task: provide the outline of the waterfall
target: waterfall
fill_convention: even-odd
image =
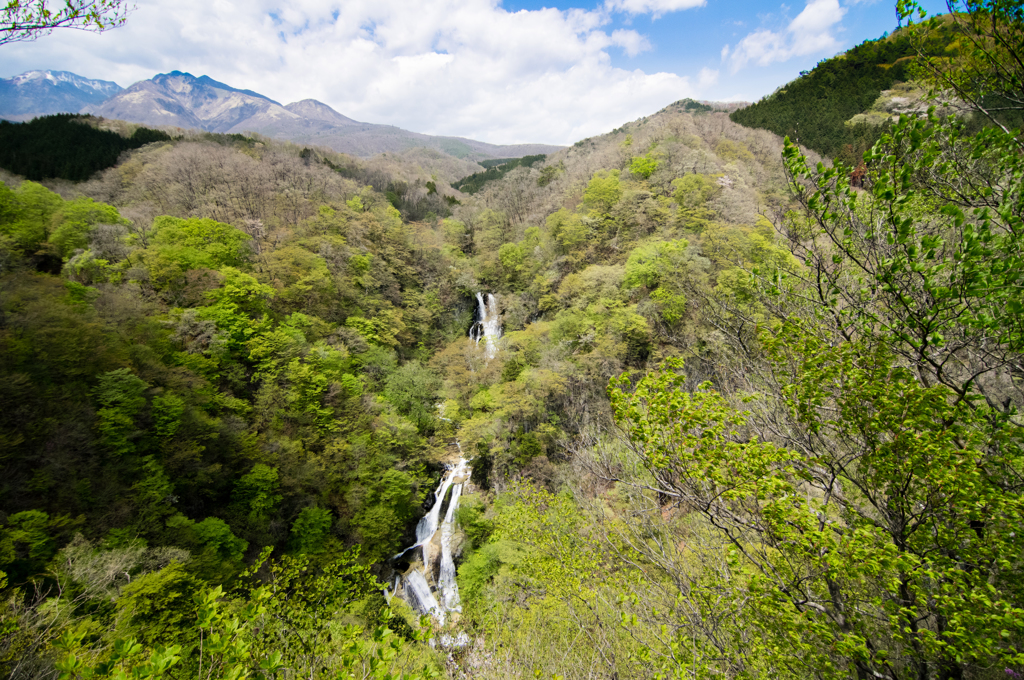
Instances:
[[[406,596],[413,607],[422,614],[430,614],[443,625],[445,618],[445,613],[441,608],[430,587],[423,573],[413,568],[403,579]]]
[[[443,626],[449,613],[462,611],[456,576],[452,545],[455,533],[455,518],[464,485],[468,482],[470,471],[468,462],[463,456],[460,442],[456,441],[460,457],[458,463],[447,470],[434,493],[433,503],[429,511],[418,523],[416,529],[416,543],[394,556],[392,563],[409,555],[411,565],[406,573],[396,576],[393,590],[388,595],[400,597],[421,614],[431,616]],[[485,341],[484,351],[487,359],[494,358],[501,331],[497,300],[493,294],[477,292],[476,296],[478,304],[477,320],[470,329],[470,336],[478,345],[481,340]],[[456,637],[441,636],[447,645],[463,646],[468,643],[468,637],[463,633]],[[450,490],[451,497],[443,519],[440,514]],[[437,405],[440,420],[446,420],[442,403]],[[421,563],[416,563],[417,549],[421,555]]]
[[[478,344],[482,338],[485,342],[485,356],[489,359],[494,358],[497,350],[496,340],[501,336],[501,329],[496,296],[490,293],[484,294],[477,292],[476,296],[478,304],[477,321],[470,330],[470,335]]]
[[[443,478],[437,491],[435,491],[435,501],[429,512],[418,522],[416,530],[417,545],[420,546],[431,539],[438,527],[440,513],[444,499],[453,480],[453,475],[449,474]]]
[[[415,544],[392,558],[397,559],[410,554],[414,556],[418,548],[422,548],[422,564],[414,563],[408,571],[396,578],[394,593],[409,604],[421,614],[428,614],[443,625],[449,612],[461,612],[452,547],[455,530],[455,518],[464,485],[468,482],[470,471],[467,459],[461,458],[457,464],[447,470],[434,494],[434,501],[429,511],[417,524]],[[441,510],[450,489],[452,495],[442,521]],[[434,572],[434,562],[439,562],[436,578]],[[440,548],[440,560],[435,559]],[[431,581],[436,585],[431,589]]]

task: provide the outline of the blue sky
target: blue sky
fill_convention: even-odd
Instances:
[[[529,0],[255,0],[235,4],[222,0],[147,0],[130,17],[125,27],[101,35],[64,31],[36,41],[0,47],[0,76],[9,77],[33,69],[64,70],[125,85],[176,69],[206,75],[239,88],[252,89],[284,103],[312,97],[353,118],[429,133],[464,136],[497,143],[536,142],[567,144],[654,112],[677,99],[754,100],[767,94],[823,59],[896,27],[894,0],[794,0],[788,3],[727,0],[594,0],[554,6]],[[925,0],[929,12],[945,11],[943,1]]]
[[[657,15],[649,14],[611,13],[607,30],[632,29],[645,36],[652,48],[632,56],[619,49],[610,51],[613,66],[625,69],[641,69],[647,72],[667,71],[681,74],[698,73],[703,68],[718,69],[720,73],[718,86],[708,89],[707,96],[712,99],[756,99],[798,76],[801,70],[811,69],[819,61],[868,39],[874,39],[894,29],[898,23],[893,0],[865,0],[839,3],[843,16],[834,33],[837,49],[823,49],[764,66],[747,68],[733,74],[722,68],[721,52],[724,45],[734,46],[753,31],[760,29],[780,31],[806,7],[807,2],[762,2],[754,0],[707,0],[702,6]],[[512,0],[501,4],[509,11],[537,10],[552,4],[538,1]],[[921,4],[931,13],[943,13],[947,8],[943,0],[927,0]],[[573,3],[575,7],[598,10],[606,3]]]

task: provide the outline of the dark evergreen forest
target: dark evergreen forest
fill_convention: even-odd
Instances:
[[[452,187],[465,193],[472,194],[477,192],[488,182],[499,179],[516,168],[523,167],[530,167],[536,164],[543,162],[546,156],[542,154],[540,155],[527,156],[517,159],[499,159],[492,161],[484,161],[480,164],[487,168],[484,172],[475,173],[453,183]]]
[[[730,114],[733,120],[742,125],[767,129],[827,156],[840,158],[853,165],[858,165],[861,156],[883,135],[884,128],[865,124],[845,125],[853,116],[869,109],[881,93],[896,84],[910,79],[912,66],[920,48],[905,31],[896,31],[892,35],[876,40],[868,40],[840,55],[822,61],[813,69],[760,101]],[[929,37],[925,54],[943,54],[953,35],[953,28],[943,24]]]
[[[25,123],[0,122],[0,167],[34,181],[51,178],[58,178],[74,181],[86,180],[97,172],[115,165],[123,152],[154,142],[170,140],[170,136],[160,131],[139,127],[127,138],[115,132],[99,129],[91,116],[82,116],[78,114],[58,114],[37,118]]]

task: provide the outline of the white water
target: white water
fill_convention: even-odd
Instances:
[[[438,527],[439,518],[443,501],[454,479],[454,475],[450,474],[446,474],[435,494],[435,502],[426,516],[425,516],[418,522],[416,530],[417,545],[422,545],[431,539]]]
[[[452,497],[441,530],[442,552],[438,580],[438,588],[441,594],[441,603],[446,611],[461,611],[461,607],[451,546],[452,538],[454,531],[454,512],[457,508],[461,494],[462,484],[458,484],[452,491]]]
[[[405,599],[422,614],[430,614],[443,625],[445,620],[445,613],[441,608],[422,572],[414,569],[403,577]]]
[[[481,338],[485,343],[485,356],[489,359],[494,358],[497,350],[497,340],[501,335],[500,317],[498,312],[497,299],[492,293],[483,294],[477,291],[476,296],[478,304],[477,321],[471,329],[470,336],[479,344]]]
[[[467,478],[470,472],[468,462],[462,457],[460,461],[446,472],[435,494],[434,502],[430,510],[417,525],[417,543],[395,556],[397,558],[408,554],[418,548],[422,548],[422,563],[413,565],[407,573],[401,575],[400,584],[396,582],[395,593],[422,614],[428,614],[443,625],[449,612],[462,612],[455,574],[452,547],[455,530],[455,516],[465,481],[456,483],[456,479]],[[434,538],[438,533],[441,553],[437,575],[433,573],[431,552],[436,550]],[[440,512],[446,496],[451,487],[451,499],[443,520],[440,520]],[[432,589],[431,580],[437,586]]]

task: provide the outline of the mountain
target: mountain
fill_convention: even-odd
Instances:
[[[195,128],[224,133],[240,131],[235,129],[239,124],[256,117],[271,121],[274,117],[299,118],[278,103],[255,92],[237,89],[204,76],[197,78],[188,73],[173,71],[168,74],[160,74],[151,79],[138,82],[104,102],[83,108],[82,112],[149,125]]]
[[[222,133],[241,133],[252,132],[305,145],[316,145],[359,156],[369,156],[385,152],[399,152],[418,147],[432,148],[459,158],[475,160],[551,153],[561,147],[539,144],[495,145],[464,138],[432,136],[408,131],[392,126],[358,122],[339,113],[319,101],[308,99],[284,105],[254,91],[238,89],[205,76],[196,77],[188,73],[173,71],[135,84],[103,102],[85,107],[82,112],[154,126],[171,126],[200,129]]]
[[[15,121],[29,120],[38,116],[57,113],[78,113],[83,107],[100,103],[121,92],[122,88],[114,82],[84,78],[73,73],[62,71],[38,70],[24,73],[14,77],[0,80],[0,118]]]
[[[359,123],[338,113],[328,106],[316,100],[310,99],[307,99],[289,104],[284,108],[308,120],[315,121],[319,121],[343,126],[354,125],[360,125]]]

